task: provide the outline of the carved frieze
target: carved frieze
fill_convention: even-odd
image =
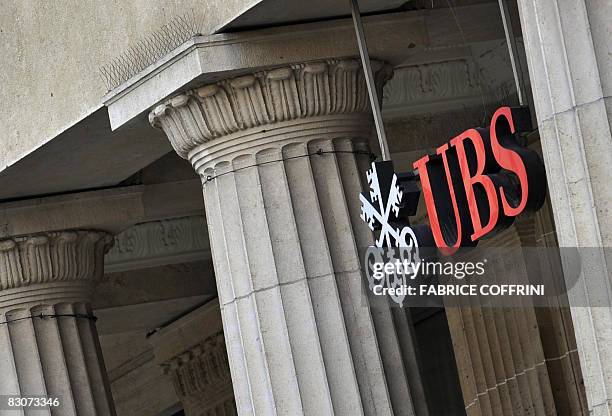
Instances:
[[[383,95],[385,110],[408,105],[413,106],[427,102],[473,96],[479,94],[478,83],[478,76],[473,65],[466,58],[418,65],[405,66],[395,69],[393,78],[384,86]]]
[[[115,237],[115,244],[105,257],[105,272],[114,272],[132,269],[199,260],[210,258],[210,249],[205,219],[202,215],[142,223],[129,228]]]
[[[414,114],[446,112],[474,106],[481,106],[506,101],[515,93],[515,88],[506,45],[504,41],[493,41],[471,45],[461,54],[441,60],[431,62],[400,65],[394,69],[394,76],[383,88],[383,110],[386,118],[399,118]]]

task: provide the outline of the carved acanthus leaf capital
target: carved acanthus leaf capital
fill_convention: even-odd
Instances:
[[[171,376],[177,393],[182,399],[196,397],[210,401],[214,401],[217,395],[230,390],[231,382],[230,371],[223,333],[220,332],[211,336],[184,352],[161,364],[162,371]]]
[[[181,93],[157,106],[149,115],[149,121],[155,127],[163,129],[177,153],[185,159],[196,146],[239,131],[286,121],[328,115],[366,112],[369,108],[367,89],[360,63],[355,59],[341,59],[295,64],[289,67],[283,67],[225,80]],[[379,91],[392,73],[390,67],[379,62],[372,62]]]
[[[100,276],[103,271],[103,263],[104,255],[112,245],[113,239],[108,233],[95,231],[59,231],[0,240],[0,290],[10,289],[39,284],[70,281],[85,280]]]

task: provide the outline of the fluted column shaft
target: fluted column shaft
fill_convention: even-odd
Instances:
[[[518,0],[521,23],[548,180],[558,239],[560,247],[582,247],[582,273],[577,283],[569,282],[571,310],[587,397],[589,412],[595,415],[612,415],[612,308],[610,255],[601,248],[612,246],[612,191],[609,178],[609,169],[612,164],[612,72],[610,68],[611,45],[610,40],[612,6],[609,1],[573,0]],[[575,264],[563,264],[569,275]]]
[[[544,353],[535,308],[526,301],[519,307],[490,306],[477,297],[467,305],[447,307],[446,312],[454,348],[467,415],[472,416],[532,415],[543,416],[559,414],[546,364],[548,359],[558,360],[559,356],[547,357]],[[519,279],[526,275],[526,265],[521,261],[510,261],[492,254],[488,257],[487,278],[493,284]],[[517,230],[513,227],[485,241],[480,242],[478,246],[491,247],[502,247],[512,250],[522,246]]]
[[[413,409],[402,353],[389,308],[373,314],[364,295],[359,252],[372,237],[355,228],[360,220],[358,196],[369,155],[366,138],[371,128],[365,83],[357,60],[341,60],[296,65],[223,81],[181,94],[156,108],[150,116],[153,125],[163,128],[177,152],[188,159],[203,179],[204,197],[226,340],[238,414],[243,415],[361,415],[412,415]],[[389,75],[385,66],[375,65],[379,85]]]
[[[89,231],[66,231],[0,240],[0,395],[21,396],[40,396],[60,399],[61,406],[53,410],[16,410],[9,414],[74,416],[81,415],[115,415],[108,385],[93,316],[89,302],[93,279],[102,273],[104,253],[113,241],[106,233]]]

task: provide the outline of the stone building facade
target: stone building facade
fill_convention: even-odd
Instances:
[[[583,247],[589,252],[567,303],[490,310],[473,305],[402,309],[365,297],[363,254],[375,240],[361,219],[359,196],[372,155],[378,153],[366,83],[347,2],[252,1],[214,2],[203,10],[187,1],[148,11],[139,1],[125,0],[123,21],[132,44],[80,52],[96,61],[106,93],[84,86],[81,111],[73,89],[56,92],[66,116],[29,112],[1,113],[9,126],[0,185],[0,397],[44,396],[61,398],[61,407],[37,413],[0,406],[0,414],[173,416],[178,415],[608,415],[612,414],[612,307],[607,247],[612,246],[612,191],[605,171],[612,162],[611,50],[612,4],[604,0],[504,0],[517,49],[518,75],[536,127],[526,138],[526,145],[543,156],[549,193],[541,211],[519,218],[511,227],[482,244],[493,247]],[[499,2],[486,0],[363,1],[364,23],[392,157],[397,171],[409,171],[414,161],[469,127],[485,125],[499,105],[517,105],[518,97]],[[546,269],[568,277],[572,266],[559,254],[521,265],[523,273]],[[52,5],[48,15],[57,15],[60,29],[85,12]],[[75,42],[68,31],[53,38],[61,45]],[[493,278],[508,272],[501,263],[489,269]],[[130,14],[132,7],[143,15],[142,28]],[[11,80],[6,93],[21,102]],[[422,203],[414,221],[427,221]],[[82,77],[69,82],[90,84],[85,69]],[[24,128],[29,120],[49,127]],[[34,78],[23,73],[24,82],[39,86]],[[112,37],[102,30],[84,36]]]

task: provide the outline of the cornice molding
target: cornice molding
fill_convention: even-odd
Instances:
[[[369,108],[366,84],[359,61],[355,59],[332,60],[294,64],[290,66],[256,72],[252,74],[224,80],[179,94],[157,106],[149,115],[150,124],[164,131],[176,152],[183,158],[188,158],[190,152],[200,145],[230,134],[282,122],[330,115],[364,113]],[[375,61],[372,65],[379,90],[392,73],[390,66]]]
[[[90,280],[101,275],[103,271],[103,257],[113,243],[112,237],[108,233],[97,231],[79,231],[52,232],[0,240],[0,290],[12,289],[40,284]]]

